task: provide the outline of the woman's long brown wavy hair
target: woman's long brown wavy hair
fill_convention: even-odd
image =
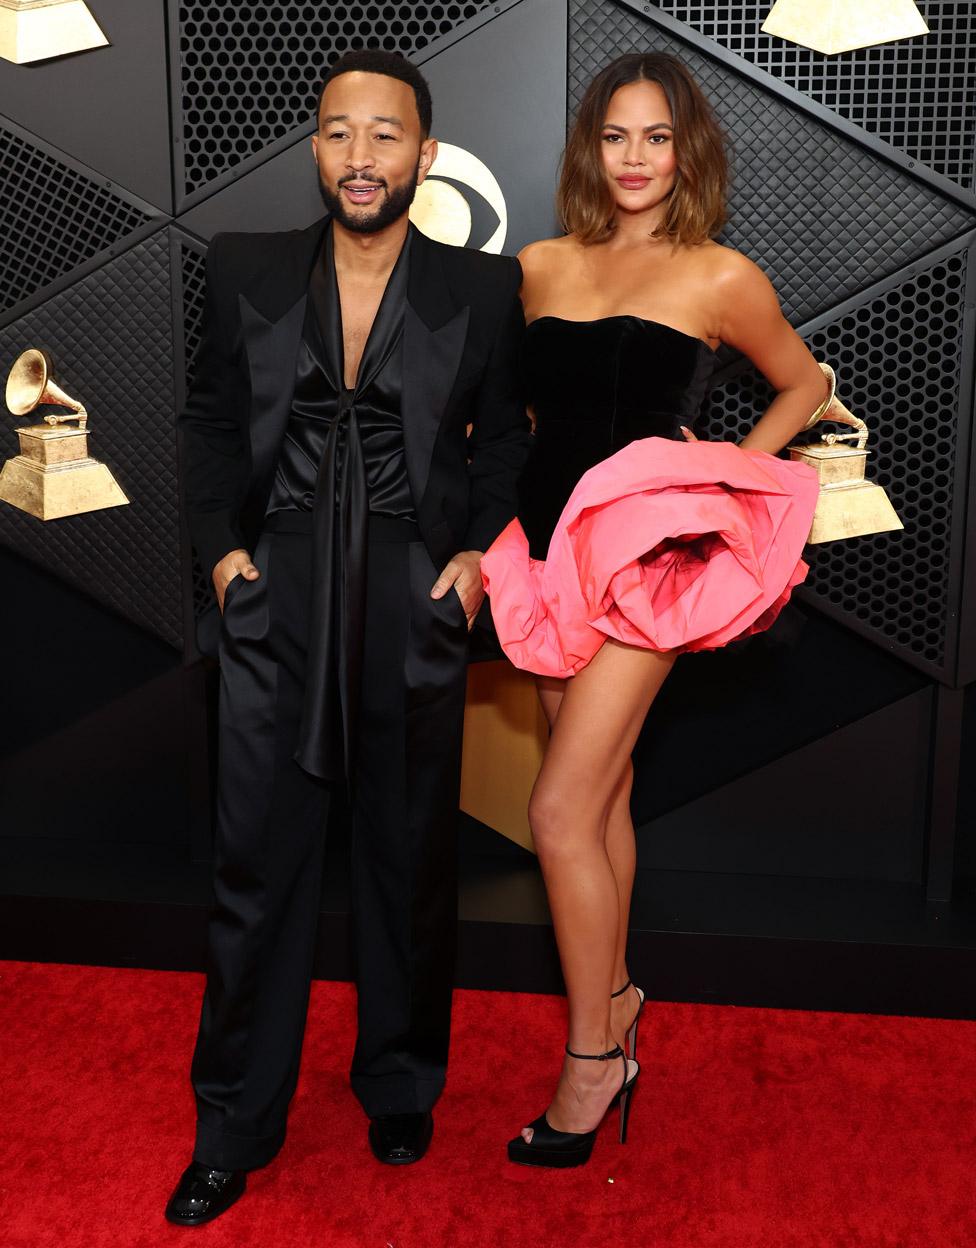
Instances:
[[[665,53],[649,52],[624,55],[606,66],[587,87],[565,149],[557,195],[557,210],[565,230],[587,244],[607,240],[614,228],[615,204],[601,153],[603,129],[612,95],[621,87],[639,81],[658,82],[667,97],[672,116],[677,173],[664,221],[655,234],[673,239],[675,244],[699,244],[718,233],[725,221],[727,163],[724,138],[708,102],[688,70],[679,59]]]

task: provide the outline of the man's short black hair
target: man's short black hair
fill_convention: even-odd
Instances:
[[[391,77],[403,82],[412,88],[415,97],[422,135],[425,140],[430,134],[432,123],[432,101],[428,84],[418,68],[399,53],[376,49],[358,49],[347,52],[337,60],[327,73],[318,94],[316,114],[318,118],[325,89],[332,80],[344,73],[355,72],[375,73]]]

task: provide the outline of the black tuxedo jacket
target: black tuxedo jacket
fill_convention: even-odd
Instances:
[[[516,512],[516,480],[530,445],[530,426],[519,393],[517,370],[524,320],[518,295],[522,270],[516,260],[433,242],[413,227],[403,345],[402,418],[406,469],[421,535],[438,570],[461,549],[485,550]],[[259,234],[217,234],[209,247],[203,333],[190,392],[181,417],[184,498],[191,538],[207,575],[224,555],[238,547],[253,552],[263,521],[281,443],[289,419],[310,274],[318,258],[327,216],[302,231]]]

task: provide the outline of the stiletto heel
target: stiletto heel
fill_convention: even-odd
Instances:
[[[533,1132],[531,1143],[520,1135],[508,1143],[508,1156],[511,1161],[521,1164],[554,1168],[569,1168],[583,1165],[589,1160],[598,1131],[610,1110],[619,1102],[621,1111],[620,1142],[625,1143],[631,1093],[639,1074],[637,1063],[627,1058],[620,1046],[602,1054],[577,1054],[566,1045],[566,1052],[570,1057],[582,1060],[606,1061],[620,1058],[625,1065],[621,1086],[611,1099],[598,1126],[587,1132],[560,1132],[551,1127],[545,1113],[528,1126]],[[631,1066],[637,1067],[631,1076]]]
[[[645,1003],[645,995],[642,989],[633,984],[630,979],[621,989],[611,993],[611,999],[622,996],[633,985],[639,997],[639,1007],[632,1023],[627,1030],[625,1038],[626,1046],[626,1053],[629,1058],[636,1059],[638,1026]]]
[[[619,1141],[622,1144],[626,1143],[627,1130],[629,1119],[630,1105],[631,1095],[633,1084],[623,1090],[620,1096],[620,1108]]]

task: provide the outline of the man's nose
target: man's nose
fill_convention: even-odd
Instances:
[[[356,140],[350,147],[347,158],[347,163],[351,169],[357,172],[362,172],[372,168],[374,164],[374,158],[366,140]]]

